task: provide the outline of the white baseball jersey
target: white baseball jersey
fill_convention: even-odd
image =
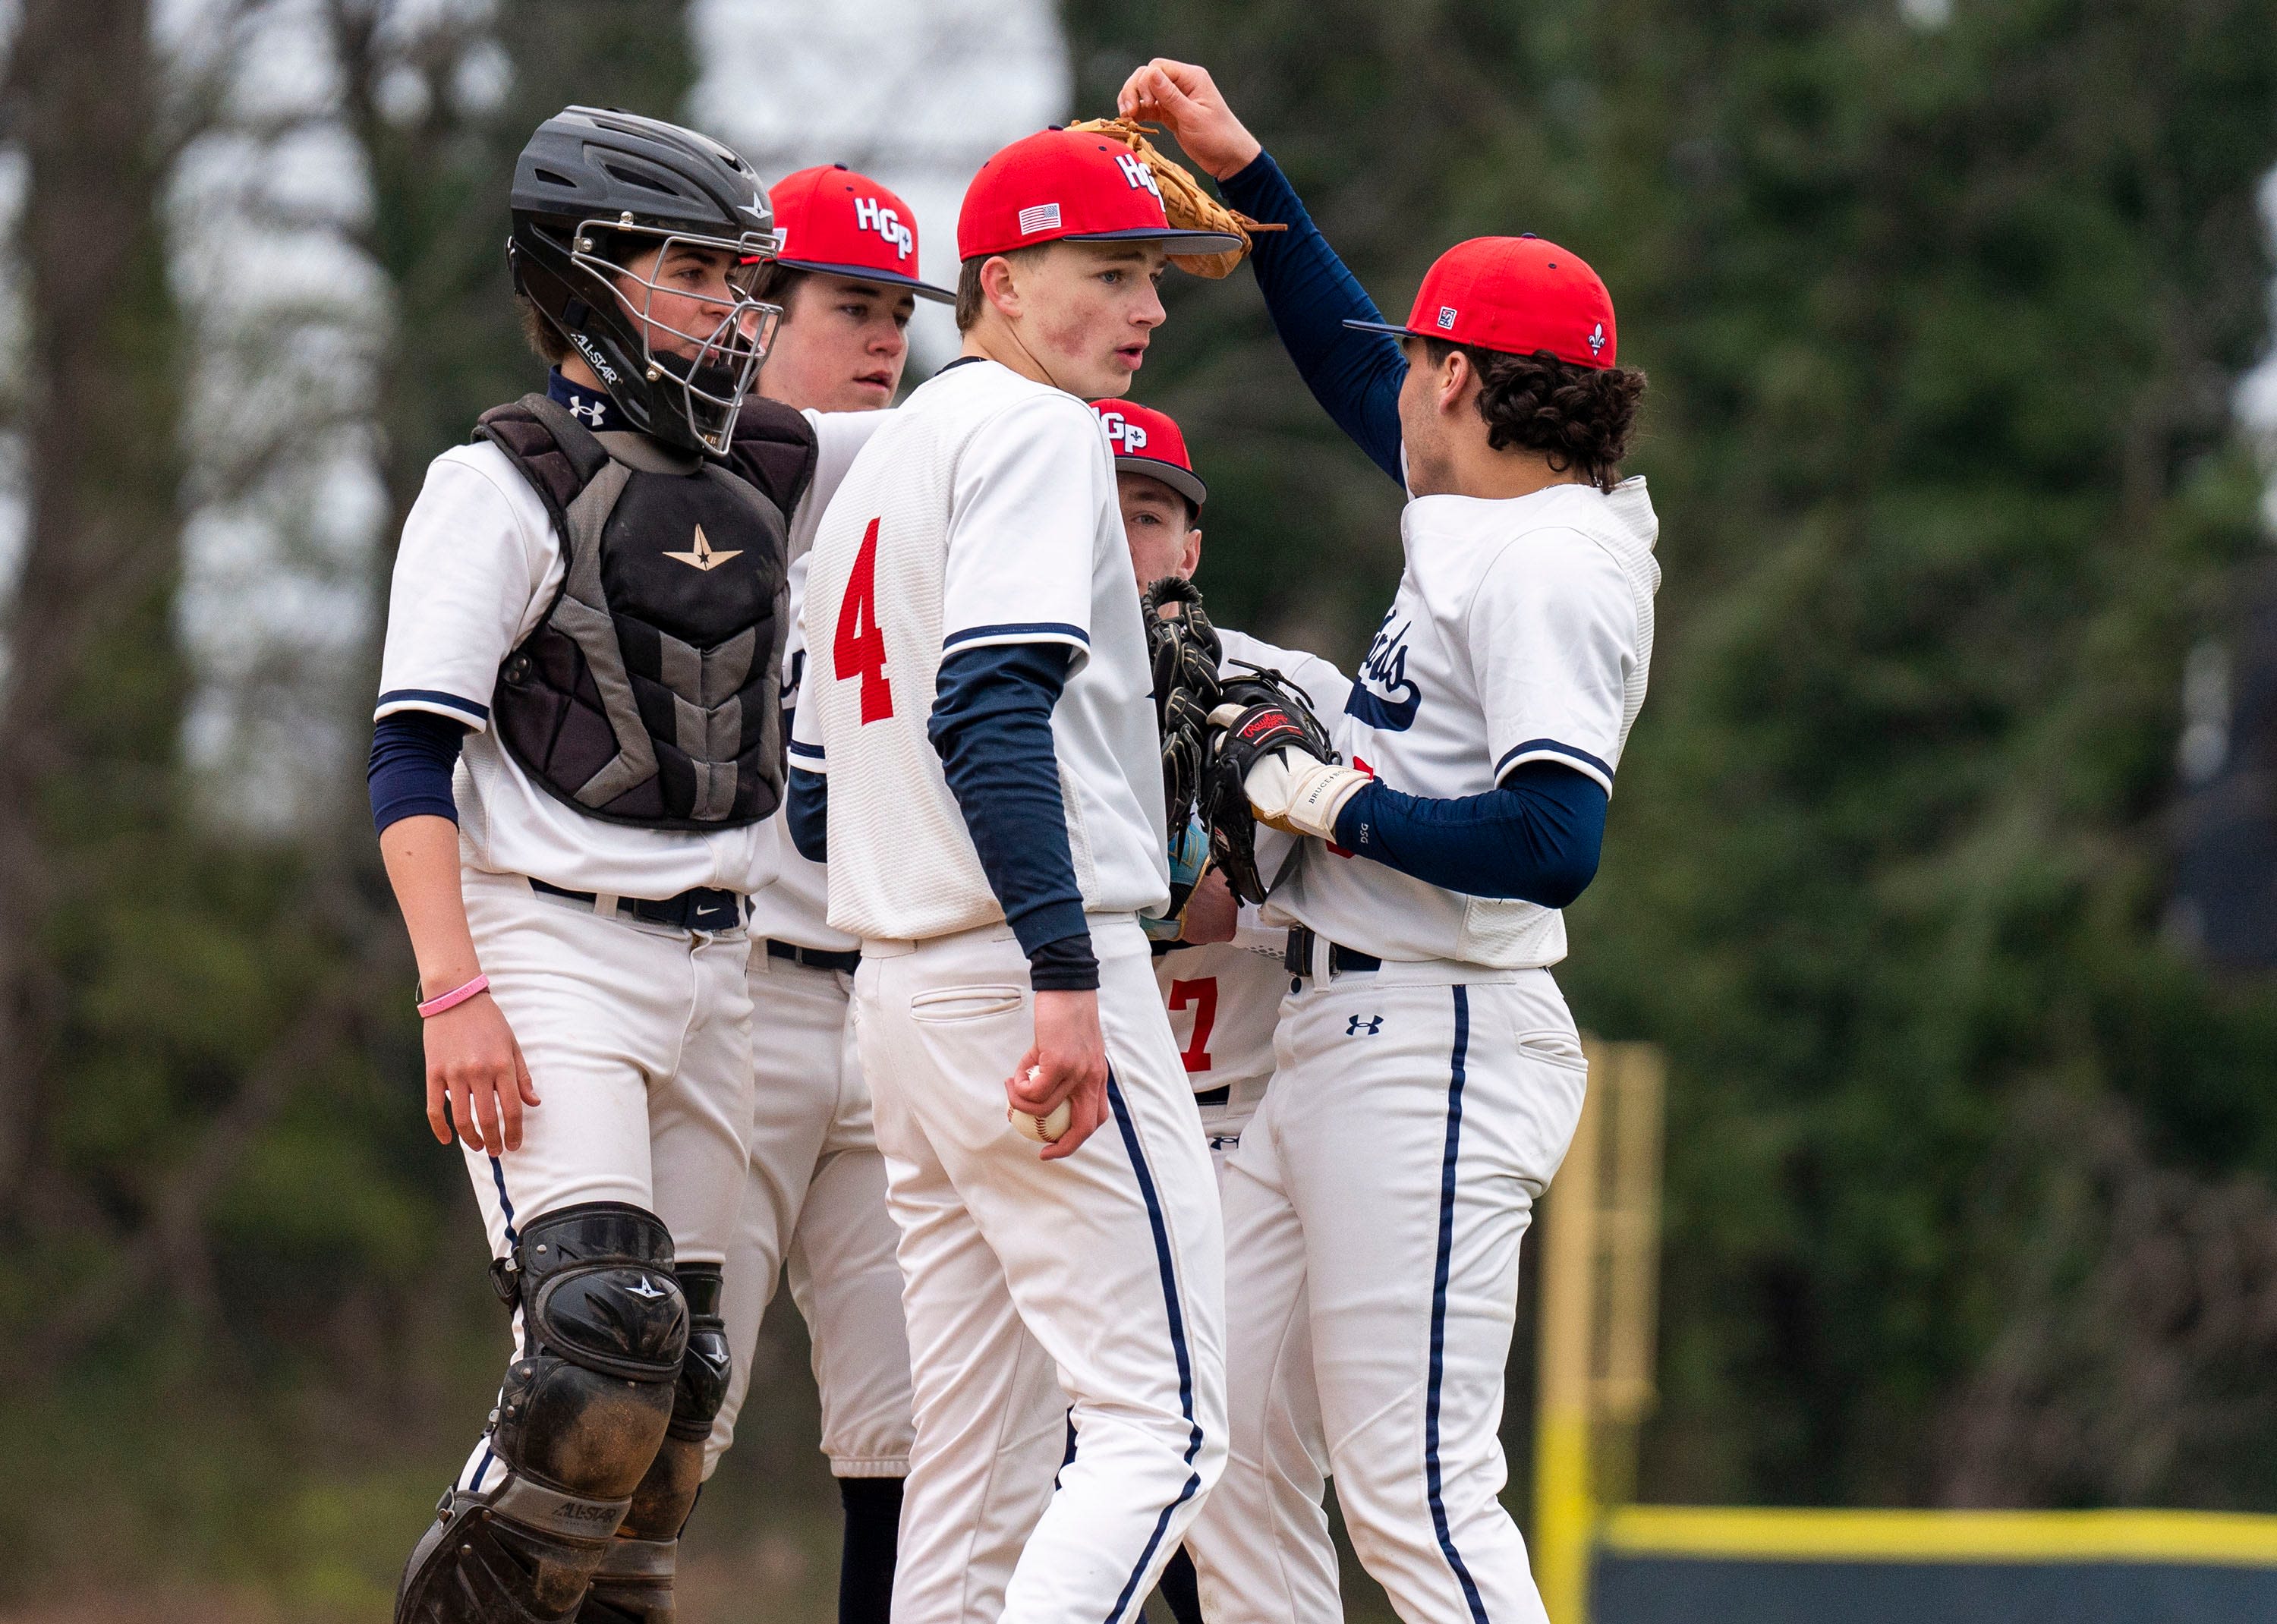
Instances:
[[[788,611],[793,625],[786,641],[781,698],[787,713],[794,713],[808,656],[800,621],[812,543],[828,501],[859,451],[885,420],[880,412],[825,414],[811,410],[804,414],[816,429],[819,444],[818,463],[809,497],[801,503],[789,527]],[[790,839],[786,819],[774,817],[765,824],[773,878],[752,899],[750,930],[754,941],[771,938],[810,948],[844,952],[858,946],[858,939],[827,924],[827,869],[799,854]]]
[[[982,926],[1002,917],[927,732],[944,653],[994,645],[1058,643],[1070,649],[1070,672],[1052,719],[1071,860],[1086,912],[1133,913],[1166,905],[1169,881],[1151,674],[1108,444],[1095,415],[1078,398],[977,358],[953,364],[912,393],[864,446],[825,513],[810,560],[803,623],[809,657],[790,749],[793,765],[829,774],[830,923],[863,938],[921,939]]]
[[[1585,773],[1611,792],[1620,754],[1645,694],[1652,642],[1657,525],[1642,478],[1629,478],[1608,496],[1586,484],[1564,484],[1504,501],[1437,495],[1412,500],[1403,514],[1404,577],[1331,732],[1348,760],[1407,794],[1447,800],[1488,793],[1516,764],[1550,759]],[[1391,961],[1451,960],[1504,969],[1554,965],[1566,953],[1562,914],[1521,900],[1478,898],[1436,887],[1316,840],[1306,840],[1295,872],[1272,899],[1275,907],[1334,941]]]
[[[1274,1068],[1274,1036],[1281,1000],[1291,980],[1282,959],[1285,931],[1246,928],[1233,941],[1177,947],[1155,959],[1155,973],[1188,1081],[1198,1095],[1270,1075]],[[1254,908],[1244,907],[1245,924],[1253,922]]]
[[[484,442],[452,448],[436,458],[406,522],[392,581],[377,719],[399,711],[424,710],[447,717],[470,729],[453,779],[464,852],[475,869],[533,877],[564,888],[659,899],[700,885],[751,892],[773,874],[779,835],[766,822],[711,832],[642,829],[587,816],[537,785],[489,731],[489,704],[503,660],[543,619],[564,577],[562,553],[542,500],[498,446]],[[815,480],[793,518],[794,532],[811,529],[834,482],[872,431],[870,414],[809,414],[823,446]]]

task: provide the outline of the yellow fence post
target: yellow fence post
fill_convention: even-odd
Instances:
[[[1588,1570],[1594,1511],[1590,1476],[1591,1401],[1595,1345],[1597,1181],[1600,1155],[1597,1057],[1591,1045],[1591,1083],[1572,1146],[1542,1203],[1544,1219],[1539,1322],[1538,1399],[1534,1485],[1534,1559],[1536,1577],[1551,1624],[1587,1624]]]

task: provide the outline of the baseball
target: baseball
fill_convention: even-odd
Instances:
[[[1008,1108],[1008,1120],[1024,1136],[1041,1144],[1055,1142],[1067,1132],[1072,1119],[1069,1103],[1063,1100],[1042,1118],[1014,1108]],[[1029,1079],[1032,1082],[1040,1073],[1040,1066],[1030,1068]]]

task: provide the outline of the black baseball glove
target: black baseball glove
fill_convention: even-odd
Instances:
[[[1212,859],[1238,899],[1253,903],[1264,901],[1270,884],[1259,871],[1255,847],[1255,819],[1245,784],[1250,770],[1262,758],[1284,748],[1329,763],[1339,760],[1325,728],[1311,710],[1307,693],[1276,670],[1252,667],[1221,682],[1219,703],[1208,731],[1208,755],[1201,790],[1201,813],[1209,832]]]
[[[1220,640],[1204,611],[1200,593],[1189,581],[1171,575],[1150,584],[1143,594],[1145,624],[1160,731],[1167,827],[1174,841],[1185,828],[1195,808],[1206,761],[1207,717],[1219,702]]]

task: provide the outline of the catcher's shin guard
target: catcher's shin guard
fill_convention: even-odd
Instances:
[[[689,1309],[689,1332],[665,1437],[598,1570],[577,1617],[580,1624],[673,1624],[674,1583],[678,1538],[701,1491],[704,1445],[727,1391],[732,1359],[720,1312],[721,1266],[714,1263],[681,1265],[676,1273]]]
[[[501,1296],[522,1311],[522,1353],[509,1368],[492,1420],[491,1446],[507,1472],[495,1489],[450,1490],[407,1563],[396,1607],[396,1624],[556,1624],[574,1617],[665,1438],[690,1331],[688,1307],[674,1272],[671,1235],[655,1215],[628,1203],[595,1202],[546,1213],[525,1224],[511,1256],[492,1266]]]

